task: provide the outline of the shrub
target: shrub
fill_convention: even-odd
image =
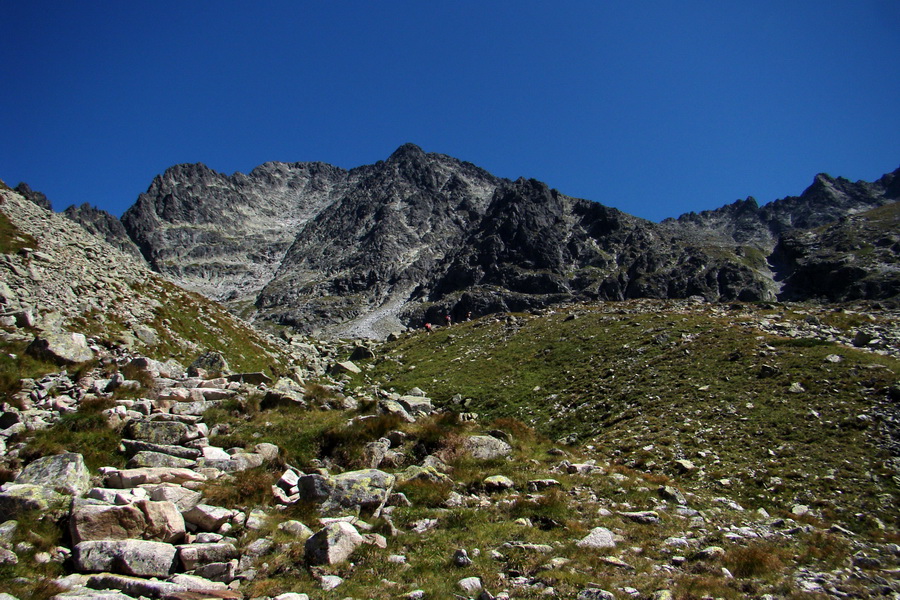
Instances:
[[[773,575],[781,569],[783,565],[777,549],[767,545],[757,544],[746,547],[739,547],[731,549],[727,552],[723,560],[725,565],[735,577],[743,578],[754,577],[764,577]]]

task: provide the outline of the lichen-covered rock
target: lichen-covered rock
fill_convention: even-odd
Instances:
[[[90,473],[81,454],[73,453],[64,453],[52,456],[46,456],[38,459],[27,465],[20,475],[16,478],[15,483],[39,485],[49,487],[62,494],[77,496],[85,494],[90,488]]]
[[[52,510],[61,510],[67,505],[68,497],[59,493],[48,487],[30,484],[9,484],[0,494],[0,522],[16,518],[26,511],[37,511],[46,512]]]
[[[374,508],[383,502],[387,493],[394,486],[396,479],[394,475],[375,469],[366,469],[348,472],[333,476],[334,487],[328,501],[344,507],[351,507]]]

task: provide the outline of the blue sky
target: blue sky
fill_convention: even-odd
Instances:
[[[737,2],[478,1],[168,2],[2,0],[0,4],[0,70],[4,88],[0,96],[0,177],[12,186],[22,180],[47,194],[57,210],[85,201],[120,215],[167,166],[199,161],[221,172],[247,171],[266,161],[324,161],[347,168],[382,160],[405,141],[474,163],[501,177],[535,177],[569,195],[588,198],[652,220],[717,207],[752,194],[762,203],[802,191],[818,172],[870,181],[900,166],[900,8],[897,0]]]

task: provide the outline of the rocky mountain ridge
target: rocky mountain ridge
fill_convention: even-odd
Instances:
[[[229,304],[238,313],[259,323],[319,334],[379,338],[398,328],[473,313],[530,309],[564,301],[701,297],[712,300],[818,299],[840,300],[860,297],[798,286],[799,276],[782,292],[795,264],[774,251],[783,237],[896,201],[900,194],[897,171],[869,184],[820,174],[803,194],[760,206],[751,198],[718,209],[653,223],[591,201],[571,198],[535,180],[504,181],[471,164],[406,143],[385,161],[347,171],[321,163],[267,163],[246,174],[223,175],[199,164],[174,166],[158,177],[121,219],[125,230],[152,268],[183,286]],[[864,298],[897,299],[894,285],[865,286]],[[876,269],[889,274],[896,261],[885,253]],[[119,232],[106,237],[121,240]]]

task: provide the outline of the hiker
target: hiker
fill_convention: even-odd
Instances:
[[[452,317],[448,314],[446,315],[445,316],[445,322],[447,327],[450,327],[452,323],[451,318]]]
[[[472,313],[470,310],[466,315],[466,321],[471,321],[472,317]]]
[[[424,325],[425,330],[429,333],[433,332],[432,331],[432,326],[430,322],[426,322]]]

